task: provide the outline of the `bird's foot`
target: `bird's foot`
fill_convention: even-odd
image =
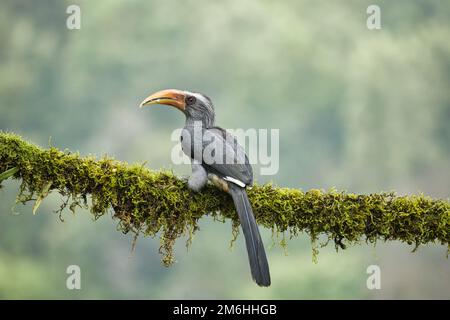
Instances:
[[[216,175],[211,173],[209,174],[208,175],[208,179],[218,188],[223,191],[228,193],[229,191],[228,183],[227,182]]]

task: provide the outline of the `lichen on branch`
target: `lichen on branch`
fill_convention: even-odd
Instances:
[[[234,236],[238,230],[239,222],[231,198],[226,194],[208,185],[201,193],[194,193],[187,188],[186,181],[177,177],[171,171],[154,171],[137,164],[132,165],[109,158],[82,157],[77,153],[59,150],[53,147],[43,149],[27,142],[15,134],[0,132],[0,182],[9,177],[21,180],[17,202],[35,201],[33,212],[37,210],[43,199],[52,191],[58,191],[65,199],[57,212],[61,215],[63,209],[67,207],[74,212],[77,207],[87,207],[95,219],[112,212],[122,232],[154,236],[160,234],[162,261],[167,266],[174,262],[173,247],[175,240],[183,235],[189,235],[189,239],[198,228],[198,222],[201,217],[208,215],[222,221],[229,218],[232,222]],[[397,240],[416,246],[429,243],[440,243],[450,248],[450,201],[433,199],[424,195],[398,196],[393,193],[359,195],[331,190],[327,192],[315,189],[306,192],[296,189],[281,188],[268,184],[256,185],[247,191],[259,224],[276,232],[289,232],[292,238],[302,232],[307,232],[314,244],[320,235],[335,243],[336,248],[345,248],[346,244],[358,243],[362,240],[369,242]]]

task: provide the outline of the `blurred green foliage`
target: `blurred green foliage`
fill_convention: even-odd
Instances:
[[[381,8],[383,29],[370,32],[366,27],[366,7],[374,1],[318,1],[309,0],[276,2],[265,0],[231,1],[77,1],[82,13],[82,30],[68,30],[65,23],[68,1],[3,0],[0,4],[0,129],[13,131],[44,146],[50,145],[98,155],[106,153],[131,162],[147,160],[152,168],[171,168],[178,174],[187,174],[190,168],[170,165],[171,131],[182,125],[184,118],[174,111],[158,108],[143,113],[136,106],[149,92],[169,87],[201,91],[210,96],[216,104],[218,124],[228,128],[280,128],[280,172],[274,177],[256,177],[259,182],[273,181],[281,185],[306,189],[335,187],[359,193],[395,190],[402,194],[423,192],[434,197],[449,198],[450,181],[450,3],[438,0],[375,1]],[[187,256],[180,241],[177,255],[180,262],[168,269],[159,266],[158,240],[140,239],[136,252],[130,253],[131,238],[118,235],[111,219],[102,219],[93,225],[87,215],[65,215],[63,224],[51,212],[60,200],[56,195],[42,203],[38,216],[31,216],[31,207],[13,207],[17,184],[10,181],[0,193],[0,298],[13,298],[372,298],[449,297],[450,263],[442,257],[445,247],[429,247],[411,256],[409,247],[392,244],[373,249],[363,246],[335,254],[331,248],[321,251],[318,265],[312,264],[308,239],[290,241],[288,257],[275,247],[268,252],[273,274],[273,285],[267,291],[254,286],[249,277],[247,263],[241,237],[233,253],[228,250],[229,227],[205,219]],[[82,291],[70,291],[65,288],[66,266],[79,264],[82,271]],[[366,267],[371,264],[379,264],[382,271],[382,291],[369,291],[366,287]],[[262,234],[270,243],[270,232]]]

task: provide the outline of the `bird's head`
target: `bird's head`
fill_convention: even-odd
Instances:
[[[152,94],[143,100],[140,105],[141,108],[148,106],[159,104],[172,106],[183,112],[188,120],[202,121],[208,126],[214,125],[214,108],[210,98],[200,93],[185,91],[174,89],[165,89]]]

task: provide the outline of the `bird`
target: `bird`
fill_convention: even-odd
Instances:
[[[158,104],[174,107],[184,113],[186,120],[180,136],[182,150],[191,160],[192,173],[187,180],[188,188],[194,192],[201,192],[202,188],[210,181],[221,190],[231,195],[235,206],[244,235],[252,278],[259,286],[266,287],[270,286],[271,282],[269,266],[265,251],[264,246],[246,190],[253,184],[253,170],[243,147],[238,143],[236,138],[224,129],[215,125],[215,108],[210,98],[201,93],[175,89],[165,89],[150,95],[139,104],[141,108]]]

